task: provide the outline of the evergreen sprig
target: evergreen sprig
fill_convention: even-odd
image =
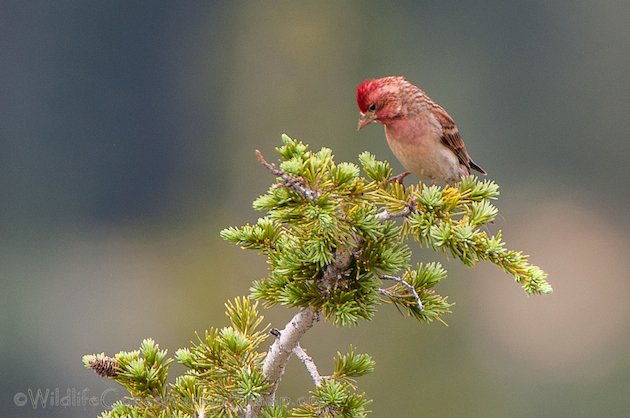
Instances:
[[[254,225],[222,230],[222,237],[245,248],[259,250],[268,257],[270,272],[266,279],[255,281],[252,287],[252,296],[268,305],[280,304],[298,307],[314,307],[338,325],[349,325],[372,317],[383,297],[421,321],[431,321],[450,311],[451,305],[431,288],[447,276],[441,267],[422,274],[435,276],[429,281],[416,280],[409,265],[411,251],[406,239],[410,236],[421,245],[450,253],[469,266],[483,260],[491,261],[513,276],[528,293],[549,293],[551,289],[540,269],[530,264],[522,253],[505,249],[500,232],[490,236],[483,228],[494,220],[499,210],[491,203],[499,196],[498,186],[492,181],[466,177],[456,187],[418,184],[405,186],[387,181],[393,172],[387,162],[379,161],[370,153],[363,152],[358,158],[368,179],[361,177],[357,166],[350,163],[336,164],[329,148],[324,148],[317,152],[311,151],[308,146],[285,135],[282,147],[276,149],[281,158],[278,167],[269,163],[259,153],[259,159],[276,177],[276,181],[266,193],[254,201],[254,208],[267,213]],[[410,303],[410,291],[399,283],[389,288],[380,289],[381,277],[402,274],[400,278],[413,286],[422,303]],[[333,265],[340,253],[351,258],[331,281],[325,275],[327,266]]]
[[[357,353],[355,348],[351,345],[349,352],[345,354],[338,352],[336,357],[334,371],[331,378],[343,380],[349,383],[354,383],[354,378],[373,372],[375,363],[369,355],[365,354]]]
[[[361,418],[367,416],[368,411],[365,408],[369,401],[362,392],[361,394],[355,392],[352,384],[339,380],[330,379],[324,381],[321,386],[310,392],[311,398],[300,406],[294,409],[291,413],[290,417],[311,417],[316,418],[320,417]]]
[[[390,181],[392,168],[366,151],[359,156],[361,167],[352,163],[335,163],[331,149],[325,148],[314,153],[306,144],[283,135],[278,164],[270,163],[257,151],[258,160],[276,179],[267,192],[253,202],[254,208],[265,213],[255,224],[223,229],[220,236],[246,249],[255,249],[267,257],[270,274],[252,283],[250,299],[243,297],[225,303],[229,326],[209,329],[187,348],[177,350],[174,360],[151,339],[144,340],[138,350],[117,353],[113,358],[102,354],[84,356],[84,365],[126,387],[130,396],[114,403],[101,417],[135,416],[142,417],[365,417],[369,400],[357,390],[355,379],[373,371],[375,363],[369,355],[357,353],[353,346],[346,354],[337,353],[331,375],[321,376],[314,361],[299,344],[300,339],[321,316],[342,327],[372,318],[381,302],[392,303],[400,312],[424,322],[440,321],[453,305],[434,289],[446,276],[446,269],[438,262],[410,264],[412,243],[446,253],[471,266],[481,261],[490,261],[512,276],[528,294],[544,294],[552,291],[543,271],[530,263],[522,252],[507,249],[500,230],[491,235],[487,229],[499,213],[494,201],[499,197],[498,186],[492,181],[466,177],[453,186],[426,185],[422,183],[406,185]],[[308,398],[296,405],[274,398],[288,359],[293,354],[303,362],[315,385]],[[280,304],[300,309],[282,331],[263,325],[264,318],[257,310],[259,300],[266,306]],[[166,382],[169,366],[176,360],[187,369],[171,383]],[[275,338],[268,351],[262,347],[270,332]]]
[[[211,328],[190,347],[178,350],[174,358],[188,370],[171,384],[166,383],[168,367],[174,360],[151,339],[144,339],[139,350],[118,353],[113,359],[102,354],[84,356],[83,361],[86,367],[91,368],[100,374],[103,365],[115,362],[114,372],[105,374],[129,390],[130,396],[126,401],[115,402],[110,411],[104,413],[101,417],[138,416],[186,416],[236,417],[252,402],[264,395],[270,386],[262,374],[262,364],[265,354],[259,347],[268,336],[267,327],[260,326],[265,318],[258,313],[257,303],[253,303],[247,298],[239,298],[226,302],[226,313],[232,325],[220,329]]]

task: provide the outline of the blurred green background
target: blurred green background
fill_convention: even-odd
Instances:
[[[346,330],[320,322],[302,342],[324,373],[330,372],[332,355],[353,343],[360,351],[374,354],[377,370],[358,383],[371,399],[374,417],[558,417],[627,416],[630,412],[630,268],[628,224],[630,135],[630,1],[502,1],[482,2],[250,2],[2,1],[0,5],[0,165],[1,215],[0,416],[82,417],[95,415],[124,391],[82,367],[82,354],[135,349],[144,337],[152,337],[172,353],[210,325],[225,325],[223,301],[248,292],[250,282],[265,275],[264,259],[219,240],[220,228],[256,221],[250,204],[273,180],[256,162],[253,149],[259,148],[271,160],[283,131],[317,148],[332,147],[338,161],[355,161],[363,149],[394,162],[379,126],[356,132],[355,85],[367,78],[401,74],[422,87],[456,119],[471,154],[501,186],[500,222],[509,246],[526,251],[549,274],[556,293],[545,297],[526,297],[512,279],[490,264],[471,269],[424,250],[416,258],[444,261],[450,274],[439,290],[457,304],[443,324],[420,325],[385,305],[374,321]],[[312,383],[302,365],[292,359],[280,394],[296,401]],[[268,320],[280,328],[293,312],[280,308],[265,313]],[[82,400],[82,394],[97,398],[96,406]]]

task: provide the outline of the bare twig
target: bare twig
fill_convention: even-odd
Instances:
[[[262,153],[258,150],[256,150],[257,161],[265,167],[275,176],[281,178],[284,182],[286,184],[301,195],[306,199],[311,201],[316,199],[320,196],[318,192],[304,185],[301,179],[291,176],[274,164],[266,161]]]
[[[298,342],[293,350],[293,354],[304,364],[312,378],[314,382],[317,387],[321,386],[323,378],[318,372],[317,367],[312,358],[306,352],[301,346]],[[281,332],[277,328],[272,328],[269,333],[279,339]]]
[[[377,220],[381,221],[385,221],[391,219],[401,217],[405,217],[411,214],[411,208],[407,207],[405,209],[399,212],[395,212],[393,213],[389,212],[386,210],[384,210],[380,212],[376,215]]]
[[[310,307],[302,309],[298,312],[280,333],[280,335],[271,346],[263,364],[263,373],[267,379],[274,384],[274,392],[278,385],[283,373],[288,359],[301,338],[312,326],[314,322],[315,312],[315,308]]]
[[[270,394],[263,399],[249,405],[246,414],[246,418],[253,418],[258,416],[262,405],[273,404],[278,386],[290,356],[304,334],[312,327],[315,320],[316,312],[315,308],[311,307],[307,307],[299,311],[291,320],[282,331],[275,330],[274,334],[279,333],[278,337],[270,347],[263,365],[263,374],[267,380],[272,384]]]
[[[293,350],[293,352],[296,356],[305,366],[307,370],[311,376],[316,386],[319,387],[321,386],[323,378],[319,373],[316,365],[313,360],[298,343]]]
[[[378,221],[384,221],[395,218],[402,217],[406,217],[413,213],[417,211],[415,200],[412,196],[407,203],[407,206],[403,210],[399,212],[395,212],[391,213],[384,209],[383,211],[379,212],[376,216]]]
[[[424,311],[424,307],[415,288],[410,284],[404,280],[395,276],[383,275],[380,279],[387,280],[391,280],[401,284],[406,287],[409,292],[414,298],[420,312]],[[381,293],[386,293],[384,294],[391,293],[384,290],[381,291]]]

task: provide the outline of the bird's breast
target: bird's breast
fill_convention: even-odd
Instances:
[[[399,119],[385,125],[385,132],[388,144],[393,153],[406,169],[421,178],[433,181],[449,181],[454,178],[458,179],[462,174],[459,162],[455,154],[442,143],[441,138],[440,127],[424,116],[412,119]]]

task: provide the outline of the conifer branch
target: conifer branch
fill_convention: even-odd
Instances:
[[[316,309],[309,307],[300,310],[285,327],[283,330],[279,331],[279,335],[269,349],[262,367],[263,374],[265,378],[271,385],[271,389],[269,393],[262,402],[258,401],[249,405],[246,416],[248,418],[253,418],[258,416],[261,408],[265,405],[270,405],[274,403],[276,392],[287,363],[295,348],[304,334],[313,326],[316,315]]]
[[[268,169],[273,175],[282,179],[284,183],[291,187],[295,191],[302,195],[306,199],[311,201],[316,199],[320,196],[317,192],[303,185],[301,179],[291,176],[281,169],[277,168],[275,164],[267,162],[260,150],[256,150],[256,156],[259,163]]]
[[[392,169],[387,161],[379,161],[366,151],[358,157],[366,178],[358,165],[347,162],[336,163],[329,147],[313,152],[307,145],[283,135],[283,146],[276,148],[281,158],[277,164],[267,162],[260,151],[256,151],[257,160],[276,177],[267,192],[254,201],[253,208],[266,213],[255,224],[223,229],[221,236],[245,249],[255,249],[268,257],[269,275],[253,282],[250,296],[228,301],[226,305],[230,326],[209,329],[188,348],[181,348],[172,359],[151,339],[144,340],[139,349],[109,357],[104,354],[84,356],[84,365],[104,377],[109,377],[127,389],[133,402],[118,401],[101,417],[138,416],[258,417],[323,416],[365,417],[369,400],[356,391],[355,379],[373,371],[375,363],[369,355],[356,353],[353,346],[347,354],[338,353],[334,372],[329,376],[321,376],[314,361],[300,345],[300,340],[321,316],[338,326],[347,326],[372,318],[383,301],[390,302],[401,312],[422,322],[442,321],[441,316],[451,312],[452,303],[436,292],[435,286],[446,277],[446,271],[438,262],[410,265],[412,252],[408,242],[413,240],[420,246],[453,255],[468,266],[489,260],[514,277],[528,294],[546,294],[552,291],[543,270],[529,263],[527,254],[507,248],[499,230],[494,236],[484,229],[499,213],[492,201],[499,196],[498,184],[465,176],[457,185],[440,187],[436,185],[391,183]],[[308,399],[293,407],[274,399],[290,356],[295,355],[305,366],[315,385]],[[266,307],[278,304],[300,309],[282,330],[273,329],[269,332],[276,337],[267,351],[262,347],[269,334],[252,299],[262,301]],[[176,360],[188,370],[168,384],[167,375],[170,364]],[[396,283],[381,289],[384,280],[390,280]]]
[[[321,386],[322,380],[322,376],[318,373],[317,367],[312,358],[306,352],[301,346],[298,342],[293,350],[293,354],[304,364],[312,378],[314,382],[317,387]],[[278,338],[279,338],[282,332],[276,328],[272,328],[269,333]]]
[[[377,220],[381,221],[381,222],[397,218],[406,218],[413,213],[417,213],[418,211],[415,200],[415,197],[412,195],[408,200],[405,207],[401,210],[396,212],[391,212],[386,209],[384,209],[376,215]]]
[[[299,343],[298,343],[294,349],[293,352],[296,356],[305,366],[310,375],[313,380],[316,387],[321,387],[323,378],[319,373],[316,365],[312,358],[306,352]]]
[[[404,280],[404,279],[393,276],[387,275],[382,275],[380,279],[387,280],[391,280],[401,284],[407,288],[409,292],[413,297],[415,301],[420,312],[424,311],[424,307],[416,290],[413,286]]]
[[[380,222],[384,221],[401,217],[405,217],[409,216],[412,212],[411,208],[409,207],[408,207],[398,212],[390,212],[386,210],[383,210],[376,215],[377,220],[382,221]]]

